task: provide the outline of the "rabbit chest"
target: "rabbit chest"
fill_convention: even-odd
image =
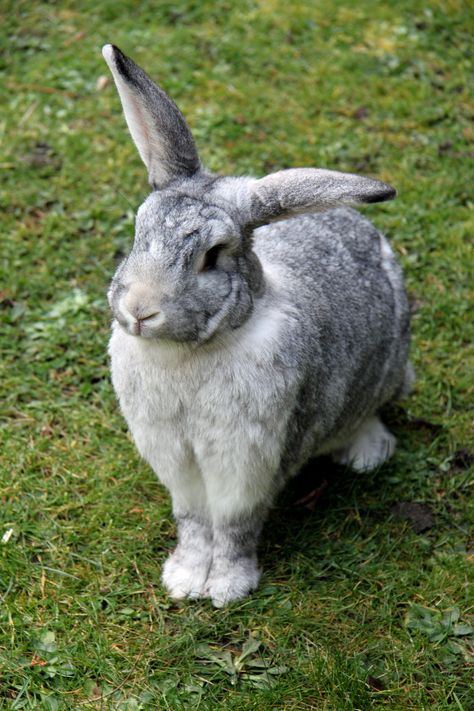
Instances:
[[[200,469],[206,469],[208,462],[214,458],[225,460],[230,452],[249,464],[247,453],[268,459],[268,469],[275,469],[286,438],[287,421],[295,402],[297,385],[291,366],[280,370],[268,366],[275,357],[274,347],[286,318],[281,314],[268,318],[267,312],[264,319],[257,314],[245,328],[239,347],[234,343],[230,356],[228,348],[199,346],[193,350],[184,346],[140,339],[128,335],[115,325],[109,347],[113,383],[123,412],[140,453],[151,464],[165,485],[176,473],[166,473],[167,465],[170,469],[183,468],[188,470],[194,461]]]

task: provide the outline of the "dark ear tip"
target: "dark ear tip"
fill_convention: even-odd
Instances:
[[[132,82],[132,76],[137,69],[137,68],[133,63],[116,45],[110,44],[105,44],[102,49],[102,53],[105,60],[112,72],[116,71],[125,79]]]
[[[388,201],[393,199],[396,197],[397,193],[396,189],[389,185],[384,183],[380,183],[378,187],[362,198],[362,202],[367,203],[372,203]]]

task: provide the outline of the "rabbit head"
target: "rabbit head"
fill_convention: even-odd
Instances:
[[[283,170],[260,179],[211,175],[202,168],[191,132],[176,105],[140,68],[113,45],[103,47],[103,55],[114,77],[130,132],[148,172],[149,181],[153,190],[138,211],[134,244],[130,254],[118,268],[109,291],[109,301],[115,318],[129,334],[145,338],[158,338],[181,342],[200,343],[221,332],[239,327],[251,314],[254,302],[264,288],[262,267],[252,247],[252,234],[256,227],[300,213],[325,210],[339,205],[376,202],[394,198],[395,189],[375,179],[333,171],[307,168]]]

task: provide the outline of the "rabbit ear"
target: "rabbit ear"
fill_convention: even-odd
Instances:
[[[298,168],[276,172],[253,182],[250,187],[250,203],[251,223],[256,224],[264,224],[271,221],[283,219],[299,213],[321,211],[342,205],[378,202],[389,200],[395,197],[396,193],[395,189],[389,185],[377,180],[348,173],[312,168]]]
[[[193,138],[184,118],[172,100],[149,78],[145,72],[113,45],[109,44],[103,47],[102,53],[112,73],[120,97],[128,127],[140,155],[148,170],[150,184],[155,188],[162,188],[175,178],[191,176],[199,170],[200,163]]]

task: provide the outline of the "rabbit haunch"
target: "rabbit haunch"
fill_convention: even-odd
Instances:
[[[135,241],[130,254],[118,268],[108,293],[114,319],[110,350],[113,385],[138,449],[171,494],[179,544],[163,566],[163,581],[172,597],[210,597],[217,606],[245,596],[258,585],[257,541],[267,513],[281,487],[310,457],[324,453],[360,472],[379,466],[394,452],[395,440],[377,417],[378,408],[408,389],[411,371],[407,360],[410,320],[401,272],[386,239],[362,215],[343,205],[381,201],[395,196],[393,188],[374,179],[332,171],[306,168],[280,171],[259,179],[220,177],[203,171],[190,131],[175,104],[132,61],[109,44],[103,52],[115,79],[129,129],[155,189],[137,212]]]

